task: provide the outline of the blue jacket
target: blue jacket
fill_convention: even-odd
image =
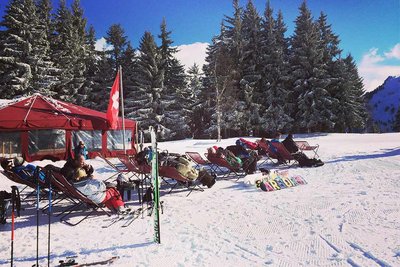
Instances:
[[[86,158],[84,159],[88,159],[88,152],[86,148],[86,146],[82,147],[80,147],[79,145],[74,148],[74,154],[76,159],[79,155],[82,155]]]
[[[12,168],[13,172],[19,175],[22,179],[32,181],[30,182],[35,182],[34,175],[34,171],[35,173],[36,166],[31,164],[26,164],[28,165],[23,165],[14,167]],[[40,180],[44,181],[45,179],[45,173],[41,171],[39,171],[39,176]]]

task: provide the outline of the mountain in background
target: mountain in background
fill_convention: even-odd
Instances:
[[[366,99],[368,104],[368,108],[370,112],[373,122],[378,126],[381,132],[389,132],[393,131],[393,125],[395,117],[400,105],[400,76],[389,76],[384,82],[383,84],[373,91],[366,94]]]

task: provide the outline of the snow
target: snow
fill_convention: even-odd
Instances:
[[[110,219],[103,215],[90,218],[74,227],[59,222],[57,217],[51,217],[51,266],[55,266],[59,260],[72,255],[78,255],[77,261],[81,263],[104,259],[116,255],[120,257],[113,266],[332,266],[400,266],[400,189],[400,133],[381,134],[325,134],[295,135],[295,140],[306,140],[311,144],[320,144],[318,152],[325,165],[318,168],[289,168],[289,175],[302,175],[308,184],[271,192],[265,192],[246,182],[258,175],[253,175],[240,179],[218,180],[213,187],[202,192],[194,191],[187,197],[187,190],[175,190],[170,195],[166,189],[161,190],[161,199],[164,203],[164,212],[161,216],[161,244],[153,243],[153,218],[145,215],[137,219],[128,228],[123,228],[118,223],[106,229],[102,228]],[[15,229],[14,256],[15,266],[33,266],[36,258],[36,209],[34,203],[25,203],[21,217],[16,218]],[[184,140],[159,143],[159,149],[180,153],[188,151],[206,152],[206,148],[216,144],[214,140]],[[10,254],[10,223],[0,226],[0,266],[9,266]],[[47,265],[47,246],[48,216],[40,213],[39,244],[40,265]],[[95,177],[105,179],[114,173],[99,157],[88,161],[95,167]],[[13,183],[1,175],[0,190],[8,190]],[[235,144],[235,139],[226,139],[217,145],[224,146]],[[130,207],[139,207],[135,200],[127,203]],[[50,161],[34,162],[43,166]],[[84,213],[79,213],[72,219],[77,219]],[[274,165],[266,165],[267,168],[276,169]],[[245,139],[256,140],[252,136]],[[60,167],[64,162],[56,162]]]
[[[381,85],[385,88],[378,89],[373,95],[369,102],[369,105],[372,111],[373,120],[379,124],[381,130],[385,132],[392,131],[392,124],[395,118],[395,116],[399,107],[400,99],[400,77],[393,76],[389,76],[385,81],[383,85]]]

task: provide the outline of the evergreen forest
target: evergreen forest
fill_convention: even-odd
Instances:
[[[177,50],[166,18],[160,18],[160,28],[158,33],[144,32],[137,47],[133,47],[121,24],[110,25],[105,38],[111,49],[103,51],[95,51],[96,35],[94,27],[88,24],[79,0],[74,0],[70,7],[62,0],[57,10],[53,8],[50,0],[10,0],[0,24],[0,90],[3,100],[38,93],[60,100],[106,112],[111,86],[120,65],[123,71],[124,107],[125,117],[139,122],[139,127],[144,130],[156,125],[160,140],[170,140],[186,138],[214,138],[250,135],[264,136],[277,131],[284,133],[337,132],[356,132],[365,131],[369,116],[365,104],[363,83],[351,54],[343,55],[340,46],[340,38],[333,31],[326,14],[322,12],[316,18],[312,15],[305,1],[299,6],[293,34],[288,36],[282,10],[275,11],[268,0],[265,5],[265,10],[257,10],[251,0],[241,6],[238,0],[233,0],[233,13],[222,17],[218,36],[210,36],[210,44],[207,49],[206,64],[201,68],[195,64],[186,68],[175,56]]]

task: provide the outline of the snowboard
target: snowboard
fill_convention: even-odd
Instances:
[[[288,172],[278,173],[280,172],[274,172],[260,180],[257,180],[256,185],[258,187],[263,191],[269,192],[271,191],[275,191],[300,185],[303,185],[308,183],[306,181],[302,176],[298,175],[290,176],[289,177]]]

